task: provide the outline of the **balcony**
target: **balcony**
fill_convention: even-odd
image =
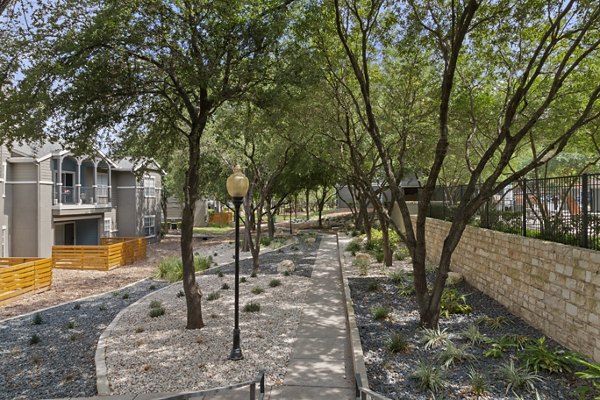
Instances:
[[[66,186],[54,185],[53,210],[53,215],[67,215],[75,213],[87,212],[92,213],[101,212],[111,208],[112,206],[109,195],[109,191],[107,186],[89,187]]]

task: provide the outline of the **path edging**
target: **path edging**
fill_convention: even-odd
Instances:
[[[340,272],[342,279],[342,283],[344,288],[343,293],[345,303],[346,315],[346,319],[348,327],[348,332],[350,339],[350,348],[354,373],[356,375],[360,375],[361,386],[367,388],[369,387],[367,373],[362,346],[356,320],[354,309],[352,302],[351,293],[347,277],[344,273],[344,265],[342,261],[343,255],[339,240],[339,235],[336,231],[336,237],[338,252],[338,260],[340,268]]]

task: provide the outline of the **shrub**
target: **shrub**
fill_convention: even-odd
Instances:
[[[572,359],[577,355],[571,351],[551,349],[545,343],[547,337],[542,337],[533,344],[525,346],[523,350],[518,353],[519,359],[524,363],[526,367],[535,371],[535,372],[544,371],[550,373],[567,372],[571,372]]]
[[[99,310],[102,311],[106,311],[107,309],[108,308],[104,305],[100,305],[102,306],[99,306]]]
[[[260,241],[261,245],[267,247],[271,244],[271,238],[267,237],[262,237]]]
[[[525,388],[530,391],[535,391],[535,382],[541,382],[542,378],[535,373],[525,368],[515,366],[513,360],[510,361],[502,365],[499,369],[499,373],[502,378],[507,384],[506,393],[507,393],[511,390]]]
[[[160,308],[162,307],[162,303],[160,301],[156,300],[152,300],[149,305],[149,308],[153,309],[154,308]]]
[[[122,299],[129,299],[129,295],[130,297],[129,293],[125,293],[122,295]]]
[[[160,307],[151,308],[149,315],[151,318],[155,318],[161,316],[165,314],[165,310],[162,306]]]
[[[402,261],[410,257],[410,252],[408,248],[404,246],[400,246],[394,253],[396,260],[401,261]]]
[[[415,294],[415,289],[414,284],[410,283],[406,283],[408,284],[400,285],[398,288],[398,293],[399,295],[407,297],[412,296]]]
[[[472,307],[466,302],[467,295],[461,294],[455,289],[445,288],[442,293],[440,305],[440,314],[448,318],[452,314],[468,314],[472,312]]]
[[[290,276],[290,272],[286,270],[286,271],[283,272],[283,275],[286,276]]]
[[[400,333],[394,333],[387,342],[386,345],[387,350],[391,353],[394,354],[405,352],[409,349],[409,344],[406,338]]]
[[[82,306],[78,303],[76,303],[73,307],[74,310],[79,310],[81,307]]]
[[[165,279],[170,282],[176,282],[183,279],[183,265],[181,259],[176,257],[170,257],[160,261],[157,269],[156,278]],[[208,269],[212,263],[212,257],[199,257],[194,257],[194,269],[196,272]]]
[[[154,285],[150,285],[149,288],[149,290],[155,290],[156,288],[156,286]]]
[[[39,335],[35,334],[34,334],[30,337],[29,344],[31,345],[35,345],[41,342]]]
[[[70,329],[74,329],[77,325],[75,321],[74,320],[70,320],[67,325],[67,328]]]
[[[360,276],[367,276],[368,274],[369,262],[365,259],[354,259],[352,263],[354,267],[358,269],[358,272]]]
[[[507,317],[503,316],[499,316],[495,318],[492,318],[488,316],[484,316],[479,318],[478,317],[477,323],[479,324],[483,324],[492,330],[497,330],[507,325],[511,322]]]
[[[384,261],[385,256],[383,250],[380,251],[378,250],[373,252],[377,261],[378,262],[380,263]]]
[[[398,285],[406,283],[407,279],[405,274],[401,272],[397,271],[399,272],[393,272],[390,274],[388,276],[392,283]]]
[[[421,341],[424,345],[425,349],[430,349],[440,347],[446,345],[449,341],[449,334],[446,329],[440,330],[439,328],[435,329],[425,328],[422,330]]]
[[[374,292],[378,290],[379,290],[379,285],[377,282],[373,281],[372,281],[368,283],[367,290],[370,292]]]
[[[260,304],[258,303],[252,302],[248,302],[250,303],[246,303],[243,309],[244,312],[259,312],[260,310]]]
[[[32,322],[35,325],[39,325],[43,323],[44,321],[40,313],[35,313],[33,317]]]
[[[281,281],[278,279],[273,279],[269,282],[269,286],[272,287],[277,287],[281,285]]]
[[[347,245],[345,250],[351,252],[354,256],[355,254],[355,253],[361,250],[361,245],[359,241],[357,240],[353,240]]]
[[[487,393],[488,389],[488,384],[483,373],[477,371],[472,366],[469,371],[468,375],[470,382],[471,389],[471,393],[477,396],[483,396]]]
[[[384,320],[388,318],[390,314],[391,310],[389,308],[382,306],[377,306],[372,309],[373,318],[376,320]]]
[[[475,356],[467,352],[468,348],[467,346],[458,346],[454,345],[451,341],[448,341],[446,347],[439,355],[439,361],[447,368],[456,363],[461,363],[465,361],[471,362],[475,360]]]
[[[201,271],[203,271],[209,268],[213,263],[213,261],[212,256],[202,257],[204,256],[195,256],[194,259],[194,268],[196,272]]]
[[[460,333],[461,337],[468,340],[472,345],[478,345],[487,341],[488,339],[485,334],[481,333],[477,325],[471,324],[468,328]]]
[[[253,271],[250,276],[252,278],[256,278],[257,276],[257,272]]]
[[[241,277],[240,279],[240,283],[246,283],[247,281],[248,280],[244,277]]]
[[[583,371],[575,372],[576,376],[582,379],[591,380],[595,388],[600,391],[600,363],[591,363],[584,360],[579,356],[574,356],[572,361],[581,365],[587,368],[587,369]]]
[[[185,295],[184,291],[182,290],[181,290],[177,293],[176,297],[179,298],[184,297]]]
[[[261,287],[254,287],[251,291],[253,294],[258,295],[263,293],[264,291],[265,290]]]
[[[216,300],[220,298],[220,293],[216,291],[215,292],[211,292],[207,297],[207,301],[212,301]]]
[[[494,341],[488,341],[491,345],[490,349],[489,349],[483,353],[484,357],[493,358],[498,358],[502,357],[505,351],[510,347],[514,347],[515,345],[512,339],[509,336],[505,335]]]
[[[221,287],[222,290],[226,290],[230,289],[230,287],[227,283],[223,283]]]
[[[224,277],[224,273],[220,270],[217,272],[217,276],[220,278]]]
[[[422,390],[430,390],[433,394],[437,393],[446,386],[445,376],[445,372],[444,370],[433,365],[429,364],[422,360],[420,360],[415,371],[412,373],[412,378],[417,380],[419,388]]]

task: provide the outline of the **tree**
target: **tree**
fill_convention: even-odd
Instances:
[[[21,66],[23,77],[18,83],[18,88],[2,107],[2,128],[11,138],[30,138],[37,135],[63,140],[77,146],[98,142],[98,136],[125,154],[135,150],[137,156],[151,156],[178,149],[184,150],[187,162],[182,190],[183,200],[181,251],[184,270],[183,282],[187,303],[187,329],[204,327],[201,310],[201,291],[195,280],[192,245],[194,205],[199,196],[202,138],[213,114],[227,102],[239,99],[251,88],[261,84],[264,71],[277,55],[279,43],[288,22],[290,0],[238,1],[208,1],[142,0],[134,2],[58,0],[52,3],[39,3],[37,11],[31,14],[31,29],[21,43],[21,47],[31,49],[29,57]]]
[[[393,10],[381,0],[334,0],[336,29],[359,88],[357,92],[350,91],[357,113],[376,146],[395,202],[402,213],[406,240],[412,255],[416,294],[422,324],[431,327],[438,325],[441,298],[452,256],[470,217],[492,196],[559,154],[578,130],[596,120],[600,115],[597,103],[600,93],[598,82],[598,60],[600,5],[585,1],[563,1],[541,5],[534,1],[516,1],[482,2],[475,0],[440,2],[410,0],[397,6],[399,42],[415,42],[434,55],[428,64],[441,76],[436,98],[438,108],[435,153],[427,168],[427,179],[421,192],[416,221],[413,225],[400,182],[403,158],[386,150],[380,128],[378,111],[373,102],[375,88],[371,84],[371,71],[384,41],[381,26]],[[466,189],[456,210],[452,224],[444,242],[437,275],[430,293],[425,274],[426,245],[425,238],[427,210],[449,153],[450,143],[463,140],[466,167],[470,173]],[[475,66],[478,74],[470,80],[488,83],[485,88],[493,100],[487,109],[473,112],[474,123],[492,115],[489,124],[466,136],[452,129],[452,113],[457,74]],[[534,136],[545,135],[545,115],[563,110],[563,123],[528,163],[515,171],[509,171],[508,166],[520,147]],[[468,152],[474,148],[472,135],[477,135],[479,152]],[[407,14],[409,18],[403,20],[398,17]]]

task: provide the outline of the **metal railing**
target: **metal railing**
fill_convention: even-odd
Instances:
[[[368,388],[362,386],[362,380],[360,374],[356,373],[355,376],[355,383],[356,399],[365,400],[391,400],[390,398],[375,392]]]
[[[265,375],[264,371],[260,371],[258,375],[252,380],[228,386],[204,390],[203,391],[189,392],[163,397],[158,397],[157,400],[185,400],[208,395],[215,394],[221,392],[225,392],[244,387],[249,386],[249,400],[263,400],[265,393]],[[257,391],[257,384],[258,386],[258,394]]]
[[[581,247],[600,250],[600,174],[585,174],[577,176],[522,180],[494,196],[479,209],[470,222],[470,224],[489,229]],[[452,221],[454,211],[464,196],[466,186],[438,187],[429,210],[429,217]]]
[[[89,205],[96,204],[105,205],[109,203],[108,188],[107,186],[90,187],[80,186],[82,187],[72,186],[63,186],[55,185],[55,200],[60,196],[61,204],[72,205],[78,205],[76,204]]]

